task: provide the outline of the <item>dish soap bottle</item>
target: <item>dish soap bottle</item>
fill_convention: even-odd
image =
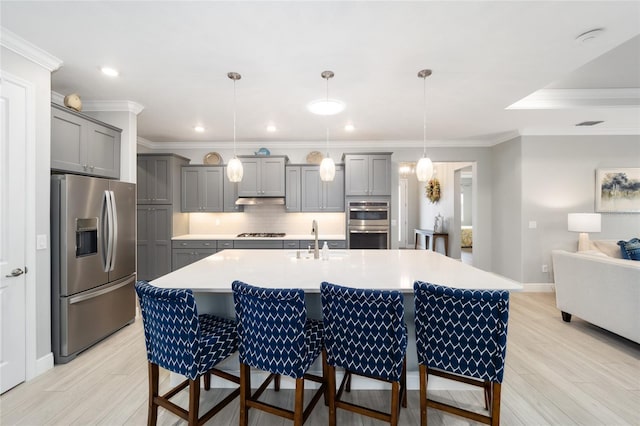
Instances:
[[[322,248],[322,259],[324,260],[328,260],[329,258],[329,248],[327,242],[325,241]]]

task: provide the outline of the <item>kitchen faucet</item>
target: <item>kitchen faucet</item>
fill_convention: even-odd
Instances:
[[[316,220],[312,220],[312,228],[311,232],[314,234],[314,259],[319,259],[319,255],[318,234],[318,225]]]

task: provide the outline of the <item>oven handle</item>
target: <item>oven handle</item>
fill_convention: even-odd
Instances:
[[[374,211],[378,212],[379,211],[387,211],[390,209],[386,208],[355,208],[351,207],[350,206],[349,211],[363,211],[367,212]]]
[[[349,230],[349,233],[388,233],[388,231],[386,230]]]

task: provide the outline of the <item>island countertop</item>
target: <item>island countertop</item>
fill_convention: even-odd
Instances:
[[[310,293],[318,293],[322,281],[353,287],[374,289],[397,290],[408,293],[413,291],[413,283],[418,280],[457,288],[522,290],[522,284],[496,274],[484,271],[433,251],[423,250],[329,250],[329,260],[314,259],[304,250],[300,250],[302,258],[296,258],[298,250],[233,250],[222,251],[151,281],[153,285],[164,288],[189,288],[196,292],[230,293],[232,281],[239,280],[258,286],[270,288],[300,288]]]

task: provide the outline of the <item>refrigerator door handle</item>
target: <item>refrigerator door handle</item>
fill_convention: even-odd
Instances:
[[[110,258],[109,247],[108,228],[109,206],[109,195],[106,189],[103,194],[102,206],[101,207],[99,228],[100,232],[98,237],[99,241],[103,270],[107,273]]]
[[[113,218],[111,197],[111,193],[109,190],[105,190],[106,219],[105,224],[106,232],[103,232],[106,243],[106,254],[104,266],[104,271],[108,273],[112,266],[113,238]]]
[[[81,294],[76,296],[69,297],[68,300],[69,305],[72,305],[78,303],[95,298],[108,293],[116,290],[130,284],[132,279],[126,279],[119,283],[114,284],[108,287],[97,290],[91,291],[85,294]]]
[[[113,271],[115,266],[116,260],[117,249],[118,241],[118,217],[117,212],[116,199],[115,195],[113,191],[109,191],[111,196],[111,213],[112,217],[111,236],[112,251],[111,258],[110,267],[109,271]]]

